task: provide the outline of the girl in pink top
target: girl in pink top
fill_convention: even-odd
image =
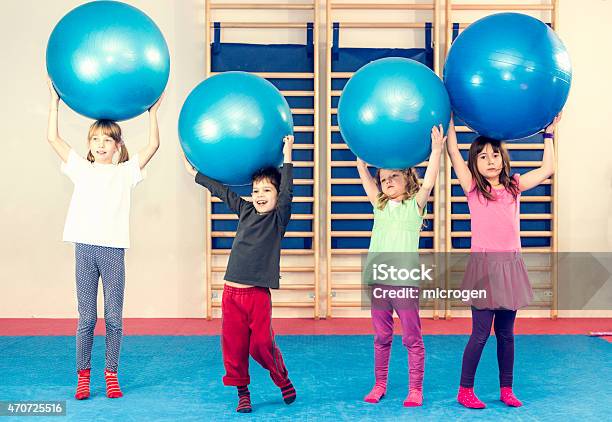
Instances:
[[[522,405],[512,391],[514,352],[514,323],[517,310],[529,304],[533,295],[526,268],[520,253],[520,197],[522,192],[538,185],[554,173],[554,150],[552,140],[554,130],[560,118],[560,114],[546,129],[544,135],[544,153],[541,167],[521,175],[517,174],[511,175],[509,155],[501,141],[480,136],[471,144],[467,165],[459,151],[453,119],[449,127],[447,147],[450,158],[458,179],[466,195],[471,217],[471,255],[464,276],[462,289],[486,290],[486,298],[472,300],[472,332],[463,356],[462,371],[458,397],[459,403],[468,408],[484,408],[485,404],[476,397],[473,389],[475,375],[482,351],[490,334],[492,323],[496,334],[500,384],[500,400],[509,406],[518,407]]]

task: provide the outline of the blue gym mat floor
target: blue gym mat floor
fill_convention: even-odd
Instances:
[[[606,420],[612,407],[612,344],[602,339],[580,335],[516,335],[514,390],[524,404],[523,408],[509,408],[499,401],[498,374],[494,335],[487,343],[476,377],[476,392],[487,405],[485,410],[465,410],[455,401],[463,349],[468,339],[467,335],[425,335],[426,364],[423,408],[406,408],[401,405],[407,393],[407,354],[398,335],[394,339],[387,395],[379,404],[368,404],[362,400],[373,384],[373,337],[369,335],[278,335],[277,340],[298,395],[297,401],[289,406],[283,403],[278,389],[259,365],[251,361],[251,381],[252,414],[236,414],[236,389],[221,385],[223,368],[219,336],[124,336],[120,367],[120,381],[125,397],[112,400],[105,397],[103,373],[104,363],[104,338],[96,335],[92,361],[92,398],[80,402],[73,398],[76,381],[74,366],[75,340],[73,336],[0,336],[2,360],[0,382],[0,400],[66,400],[67,420],[150,421],[207,420],[303,420],[312,421],[343,420],[394,420],[411,417],[430,421],[457,420],[476,417],[480,420]]]

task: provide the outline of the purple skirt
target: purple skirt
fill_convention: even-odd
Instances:
[[[489,252],[477,249],[472,249],[461,286],[461,290],[479,290],[479,296],[474,298],[476,291],[467,303],[478,309],[498,309],[517,310],[528,305],[533,300],[533,291],[528,277],[528,273],[520,251]]]

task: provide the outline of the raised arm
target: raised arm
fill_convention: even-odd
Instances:
[[[552,137],[557,125],[561,118],[561,112],[545,130],[544,141],[544,148],[542,164],[539,168],[532,170],[522,175],[519,180],[519,188],[521,192],[537,186],[550,177],[555,172],[554,155],[554,149]]]
[[[472,175],[467,165],[462,156],[458,146],[456,132],[452,115],[451,118],[447,138],[447,150],[452,164],[461,186],[466,193],[470,190],[472,183]]]
[[[182,158],[186,169],[189,174],[194,177],[196,182],[209,190],[213,196],[219,197],[231,210],[240,215],[241,208],[249,202],[244,200],[227,186],[215,180],[210,178],[199,172],[194,168],[182,152]]]
[[[50,79],[48,77],[47,81],[50,93],[50,100],[48,122],[48,131],[47,138],[50,145],[59,156],[63,162],[67,162],[71,147],[60,137],[58,127],[58,115],[59,101],[60,99]]]
[[[416,199],[421,213],[426,206],[431,192],[435,185],[436,179],[439,173],[441,156],[444,144],[447,138],[447,137],[443,135],[443,128],[440,124],[438,128],[437,126],[432,127],[431,136],[432,151],[429,160],[428,166],[425,173],[422,185],[416,195]]]
[[[367,163],[366,163],[357,156],[357,167],[360,178],[367,197],[371,204],[374,206],[376,205],[377,198],[380,191],[376,182],[374,178],[369,171]]]
[[[283,149],[284,159],[281,171],[281,182],[279,187],[279,191],[277,203],[277,207],[279,214],[280,221],[283,227],[286,227],[289,223],[291,215],[291,209],[293,194],[293,173],[292,154],[294,139],[293,135],[288,135],[283,138],[284,145]]]
[[[185,167],[187,171],[191,176],[195,178],[196,174],[197,176],[197,171],[191,164],[186,157],[184,153],[181,153],[181,156],[184,163]]]
[[[139,151],[138,158],[139,156],[139,165],[142,170],[157,151],[160,144],[159,131],[157,117],[157,112],[165,94],[163,92],[162,94],[155,104],[149,108],[149,143],[143,150]]]

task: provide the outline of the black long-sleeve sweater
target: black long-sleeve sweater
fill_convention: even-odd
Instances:
[[[281,241],[284,235],[291,216],[292,191],[293,185],[292,164],[284,163],[281,172],[281,178],[276,209],[270,212],[261,214],[257,212],[252,202],[244,200],[227,186],[198,172],[195,181],[209,190],[211,194],[219,198],[233,211],[239,216],[239,221],[232,247],[224,279],[228,281],[249,285],[278,289],[280,276],[280,261]]]

